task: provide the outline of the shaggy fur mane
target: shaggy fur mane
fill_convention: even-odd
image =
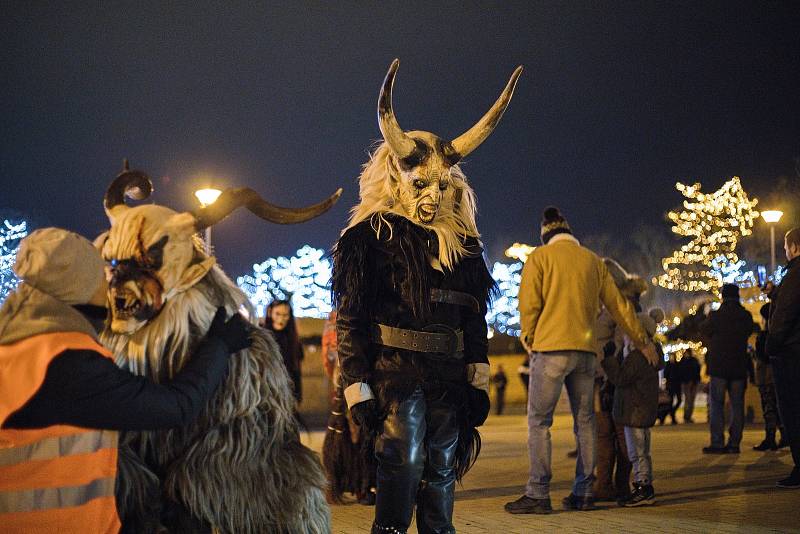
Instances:
[[[381,227],[385,226],[392,230],[392,223],[384,216],[390,213],[403,217],[407,216],[398,202],[389,205],[392,198],[390,160],[391,148],[383,141],[370,155],[369,161],[365,163],[359,179],[360,189],[359,193],[360,203],[351,209],[351,215],[346,230],[368,219],[377,235],[380,235]],[[475,193],[458,165],[454,165],[451,169],[452,187],[462,189],[462,197],[457,210],[447,209],[441,211],[430,225],[423,224],[417,221],[412,222],[437,233],[439,245],[439,260],[443,267],[451,270],[467,252],[463,244],[467,237],[480,238],[475,221],[476,211]]]
[[[119,508],[123,519],[132,517],[141,524],[153,524],[152,491],[163,492],[198,517],[225,533],[268,532],[329,532],[329,514],[324,496],[325,479],[317,455],[301,444],[289,377],[272,334],[262,329],[254,328],[251,347],[231,357],[228,376],[195,422],[188,427],[164,431],[124,433],[120,448]],[[120,366],[159,382],[166,381],[181,369],[208,328],[218,306],[225,306],[229,314],[244,306],[254,318],[253,310],[245,296],[216,265],[203,279],[190,289],[169,299],[157,317],[130,336],[104,332],[102,339],[114,353]],[[202,259],[202,252],[195,251],[196,258]]]

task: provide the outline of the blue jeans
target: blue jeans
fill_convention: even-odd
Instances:
[[[626,427],[624,429],[625,438],[629,459],[633,468],[633,480],[635,485],[651,485],[653,480],[652,469],[652,460],[650,452],[651,444],[651,433],[650,428]]]
[[[731,380],[711,376],[709,386],[709,417],[711,436],[711,447],[725,448],[724,424],[725,392],[727,391],[730,398],[731,410],[728,446],[739,447],[741,442],[744,422],[744,396],[746,384],[745,379]]]
[[[573,428],[577,438],[576,476],[573,484],[572,493],[577,496],[591,496],[595,461],[595,428],[593,398],[594,388],[595,354],[578,351],[532,353],[530,367],[528,410],[530,473],[526,491],[528,497],[539,499],[549,498],[549,487],[552,476],[551,463],[551,429],[554,411],[560,396],[562,387],[566,385],[574,422]]]

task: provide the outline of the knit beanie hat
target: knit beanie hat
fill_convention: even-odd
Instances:
[[[104,263],[98,250],[88,240],[77,234],[58,228],[44,228],[33,232],[21,241],[13,270],[24,283],[69,305],[86,304],[97,291],[104,279]]]
[[[545,209],[541,226],[541,237],[542,243],[546,245],[555,235],[562,233],[572,234],[571,228],[564,217],[560,213],[558,208],[552,206]]]
[[[721,295],[723,300],[735,299],[738,300],[739,298],[739,288],[736,284],[732,284],[728,283],[723,285],[721,289]]]

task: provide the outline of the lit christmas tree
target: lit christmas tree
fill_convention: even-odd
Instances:
[[[753,224],[759,213],[754,209],[759,200],[750,200],[742,187],[738,177],[734,177],[713,194],[703,194],[699,183],[689,186],[679,183],[675,186],[686,198],[681,212],[669,212],[668,218],[674,223],[672,231],[681,236],[689,237],[690,241],[661,262],[666,272],[652,281],[668,289],[687,291],[708,291],[716,294],[724,281],[743,266],[735,251],[739,239],[752,233]]]
[[[4,220],[2,226],[0,226],[0,304],[4,301],[8,294],[17,288],[19,282],[12,269],[16,260],[17,252],[20,240],[24,238],[28,233],[26,221],[14,221]]]
[[[296,317],[309,317],[326,318],[332,308],[330,286],[332,267],[330,260],[326,258],[324,250],[311,247],[307,245],[297,251],[296,255],[290,258],[283,257],[271,258],[253,266],[254,271],[252,275],[237,277],[237,284],[245,292],[260,316],[264,316],[267,306],[274,300],[290,300]]]

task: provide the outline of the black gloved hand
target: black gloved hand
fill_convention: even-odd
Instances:
[[[231,318],[226,321],[226,311],[224,307],[219,307],[213,319],[206,337],[215,337],[221,339],[227,347],[230,353],[234,353],[251,346],[252,342],[250,338],[250,324],[238,313],[234,314]]]
[[[468,386],[468,423],[472,428],[482,426],[488,416],[490,409],[490,401],[488,393],[483,390]]]
[[[353,421],[358,425],[368,430],[369,432],[376,433],[380,430],[380,423],[377,408],[377,403],[375,399],[370,399],[354,405],[350,409]]]
[[[610,341],[604,345],[603,349],[604,357],[606,358],[610,357],[614,355],[616,351],[616,346],[614,342]]]

